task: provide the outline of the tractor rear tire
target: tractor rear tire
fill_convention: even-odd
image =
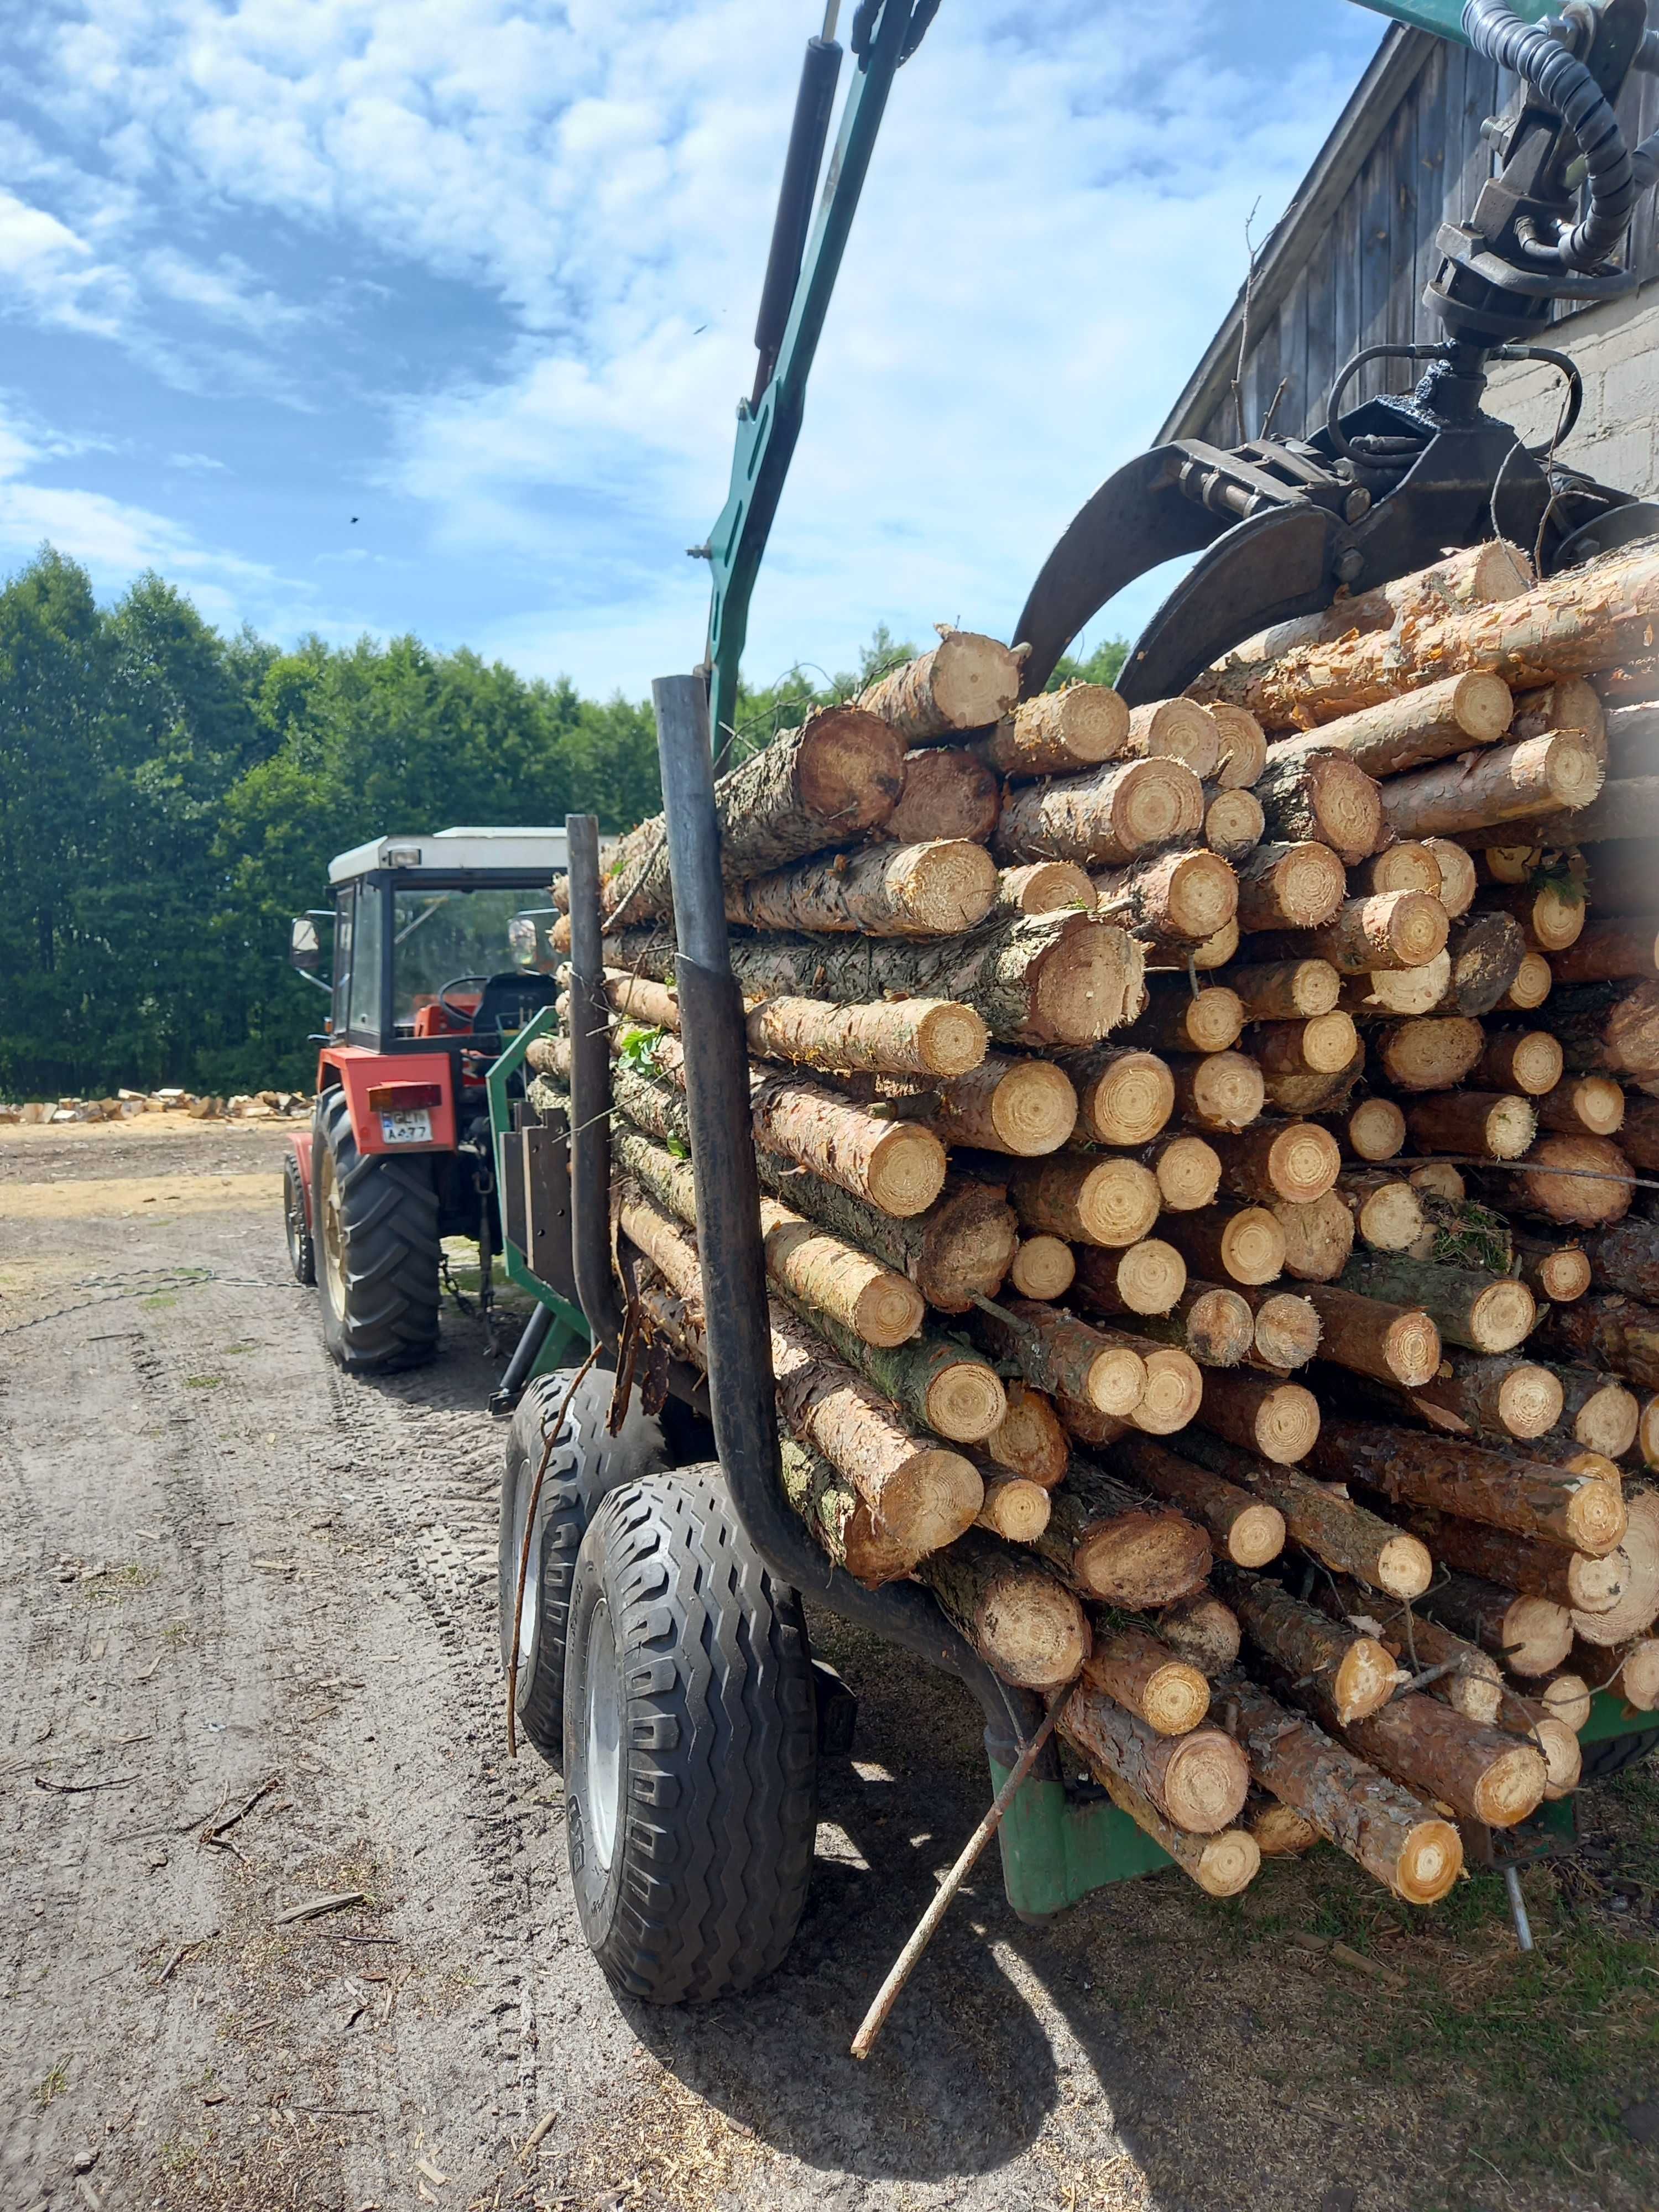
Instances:
[[[523,1605],[519,1615],[519,1662],[514,1706],[517,1726],[544,1755],[556,1765],[562,1755],[566,1646],[571,1589],[578,1552],[589,1524],[610,1492],[665,1467],[666,1455],[661,1429],[633,1394],[621,1433],[613,1438],[606,1431],[615,1376],[595,1368],[576,1385],[544,1474],[526,1574]],[[503,1675],[509,1674],[525,1521],[548,1436],[576,1370],[537,1375],[527,1385],[509,1427],[501,1501],[498,1551],[498,1609]]]
[[[314,1244],[307,1214],[307,1195],[298,1161],[290,1150],[283,1163],[283,1208],[285,1236],[291,1268],[296,1282],[309,1287],[316,1283]]]
[[[579,1553],[571,1599],[565,1686],[566,1827],[574,1892],[585,1938],[605,1972],[623,1993],[657,2004],[708,2002],[744,1989],[778,1967],[793,1937],[806,1899],[816,1824],[817,1738],[815,1690],[799,1595],[775,1584],[732,1515],[718,1466],[647,1478],[613,1492],[596,1515]]]
[[[325,1346],[347,1373],[385,1373],[426,1363],[438,1347],[441,1258],[438,1197],[427,1159],[360,1152],[343,1090],[326,1091],[317,1105],[313,1151],[313,1233]]]

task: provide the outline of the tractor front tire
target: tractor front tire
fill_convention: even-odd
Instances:
[[[806,1899],[816,1824],[817,1713],[806,1634],[797,1593],[776,1587],[732,1513],[718,1466],[647,1478],[613,1492],[596,1514],[578,1555],[570,1607],[565,1681],[566,1827],[574,1892],[586,1940],[605,1972],[623,1993],[655,2004],[708,2002],[744,1989],[778,1967],[793,1936]]]
[[[316,1279],[314,1244],[307,1218],[307,1196],[298,1161],[290,1150],[283,1163],[283,1207],[285,1237],[291,1268],[295,1280],[304,1286],[314,1285]]]
[[[510,1674],[515,1611],[519,1625],[519,1664],[514,1698],[517,1725],[543,1754],[556,1764],[562,1755],[566,1646],[571,1591],[578,1553],[589,1523],[609,1492],[666,1464],[662,1430],[632,1393],[620,1434],[611,1437],[606,1425],[616,1378],[611,1372],[593,1368],[571,1389],[574,1370],[537,1375],[527,1385],[509,1427],[501,1501],[498,1547],[498,1607],[502,1674]],[[544,1452],[547,1455],[528,1556],[524,1547],[525,1522]],[[550,1452],[547,1437],[563,1406],[565,1413]],[[517,1601],[520,1562],[525,1569],[523,1606]]]
[[[385,1373],[420,1364],[434,1358],[438,1346],[441,1258],[438,1197],[426,1158],[361,1153],[356,1140],[344,1091],[328,1091],[318,1103],[313,1151],[313,1237],[325,1346],[336,1362],[349,1373]]]

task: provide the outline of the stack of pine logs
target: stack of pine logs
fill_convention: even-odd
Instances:
[[[1409,1902],[1444,1896],[1463,1864],[1459,1821],[1509,1826],[1576,1786],[1592,1690],[1659,1704],[1659,1221],[1638,1178],[1659,1173],[1659,891],[1650,878],[1659,828],[1659,549],[1639,546],[1539,585],[1513,548],[1494,543],[1248,642],[1179,698],[1130,709],[1115,690],[1085,684],[1021,700],[1021,653],[964,631],[763,748],[717,785],[736,974],[746,996],[784,1484],[824,1551],[866,1583],[919,1578],[994,1670],[1062,1704],[1063,1744],[1203,1889],[1231,1894],[1271,1855],[1328,1839]],[[694,1366],[705,1340],[665,843],[659,820],[622,840],[604,884],[614,1076],[615,1221],[636,1328]],[[556,1111],[567,1040],[535,1046],[538,1103]]]

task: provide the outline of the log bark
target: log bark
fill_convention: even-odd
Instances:
[[[1149,1148],[1144,1158],[1154,1173],[1164,1208],[1187,1212],[1210,1205],[1219,1188],[1220,1164],[1213,1147],[1205,1139],[1184,1134],[1164,1138]]]
[[[1549,1027],[1563,1045],[1566,1068],[1575,1074],[1596,1074],[1645,1085],[1659,1077],[1659,981],[1632,985],[1620,982],[1586,985],[1552,993]]]
[[[824,1086],[781,1074],[763,1079],[753,1094],[752,1115],[756,1146],[775,1152],[882,1211],[898,1218],[912,1218],[928,1211],[943,1190],[947,1166],[945,1147],[931,1132],[915,1123],[881,1119]]]
[[[1618,1146],[1604,1139],[1585,1135],[1552,1134],[1539,1140],[1528,1156],[1522,1172],[1509,1179],[1513,1187],[1513,1200],[1521,1209],[1559,1224],[1595,1228],[1623,1221],[1634,1197],[1629,1160]]]
[[[1201,1366],[1236,1366],[1250,1351],[1254,1335],[1254,1316],[1237,1290],[1188,1278],[1186,1287],[1168,1315],[1138,1316],[1134,1328],[1142,1336],[1180,1348]],[[1095,1272],[1086,1264],[1079,1271],[1077,1290],[1079,1302],[1117,1315],[1127,1311],[1112,1284],[1109,1301],[1097,1297]]]
[[[1077,1273],[1076,1258],[1070,1245],[1054,1236],[1040,1233],[1021,1239],[1007,1278],[1010,1286],[1021,1296],[1049,1302],[1061,1297],[1069,1291]]]
[[[1511,1235],[1521,1276],[1541,1303],[1570,1303],[1582,1297],[1591,1285],[1592,1273],[1588,1253],[1577,1243],[1563,1244],[1552,1238],[1516,1229]]]
[[[679,1004],[673,988],[648,978],[633,976],[618,970],[606,969],[604,979],[606,998],[614,1011],[646,1026],[659,1027],[678,1034],[680,1027]]]
[[[1382,1603],[1373,1591],[1344,1575],[1316,1578],[1311,1600],[1332,1617],[1377,1637],[1408,1675],[1449,1664],[1453,1669],[1426,1686],[1423,1693],[1483,1726],[1498,1723],[1508,1698],[1501,1668],[1491,1655],[1402,1602]]]
[[[1383,839],[1382,803],[1379,784],[1342,752],[1322,749],[1310,750],[1300,758],[1283,757],[1279,748],[1269,746],[1267,763],[1254,788],[1261,804],[1269,836],[1292,842],[1314,841],[1330,845],[1346,866],[1356,866],[1371,854]]]
[[[1270,1577],[1219,1565],[1215,1573],[1215,1588],[1234,1611],[1247,1638],[1267,1655],[1275,1671],[1297,1685],[1297,1702],[1306,1702],[1304,1688],[1311,1690],[1326,1724],[1345,1726],[1380,1709],[1394,1694],[1396,1670],[1392,1656],[1375,1637],[1358,1633],[1300,1601]]]
[[[1563,1392],[1558,1376],[1524,1353],[1483,1354],[1448,1347],[1435,1376],[1410,1393],[1409,1407],[1434,1429],[1506,1449],[1547,1435],[1562,1418]]]
[[[1322,1329],[1321,1355],[1326,1359],[1358,1373],[1411,1391],[1432,1382],[1441,1361],[1440,1335],[1432,1320],[1421,1308],[1392,1304],[1326,1283],[1310,1284],[1306,1295],[1318,1313]]]
[[[1237,916],[1241,930],[1250,933],[1320,927],[1333,921],[1341,907],[1347,886],[1342,860],[1327,843],[1306,840],[1260,843],[1237,863]]]
[[[1342,980],[1328,963],[1316,959],[1289,959],[1282,961],[1237,967],[1228,970],[1228,985],[1241,1004],[1244,1019],[1254,1022],[1300,1019],[1328,1014],[1338,1006]]]
[[[1237,881],[1227,860],[1206,848],[1169,852],[1097,873],[1091,878],[1100,913],[1150,944],[1181,947],[1203,944],[1233,920],[1237,906]]]
[[[1195,1428],[1182,1438],[1182,1452],[1277,1508],[1284,1518],[1291,1539],[1325,1566],[1407,1602],[1416,1598],[1431,1582],[1434,1569],[1431,1555],[1421,1540],[1352,1500],[1341,1482],[1322,1482],[1299,1470],[1279,1466]]]
[[[903,790],[903,741],[879,720],[854,708],[834,707],[814,713],[799,728],[782,732],[714,786],[723,877],[727,884],[738,883],[835,844],[848,844],[888,821]],[[672,912],[665,820],[659,814],[641,823],[617,843],[601,887],[602,908],[612,927]]]
[[[1059,1154],[1040,1160],[1018,1163],[1008,1182],[1008,1194],[1024,1229],[1053,1234],[1068,1241],[1120,1248],[1137,1243],[1149,1233],[1160,1212],[1156,1176],[1137,1161],[1124,1158]]]
[[[1423,1790],[1463,1818],[1492,1827],[1511,1827],[1534,1813],[1544,1797],[1549,1777],[1545,1759],[1537,1749],[1493,1727],[1483,1727],[1427,1697],[1413,1694],[1399,1697],[1378,1712],[1341,1730],[1344,1740],[1363,1759],[1401,1784]]]
[[[1066,1475],[1071,1452],[1065,1431],[1048,1397],[1020,1381],[1006,1382],[1007,1409],[1001,1423],[985,1441],[985,1452],[994,1463],[1050,1490]]]
[[[1204,787],[1205,802],[1204,842],[1210,851],[1231,862],[1240,860],[1261,843],[1266,831],[1265,813],[1253,793],[1242,788],[1229,788],[1207,781]]]
[[[1659,969],[1659,935],[1652,921],[1616,917],[1605,920],[1589,919],[1576,942],[1552,959],[1552,970],[1554,981],[1567,987],[1630,979],[1651,979]],[[1656,903],[1659,905],[1659,887],[1656,887]]]
[[[1164,1850],[1179,1869],[1206,1894],[1218,1898],[1232,1897],[1245,1889],[1258,1874],[1264,1849],[1256,1837],[1243,1828],[1230,1827],[1215,1835],[1192,1835],[1166,1821],[1147,1798],[1110,1771],[1102,1767],[1098,1778],[1114,1805]]]
[[[567,1036],[544,1035],[532,1041],[526,1052],[526,1063],[534,1070],[558,1079],[562,1084],[568,1085],[571,1060],[571,1040]]]
[[[925,1213],[900,1221],[809,1174],[789,1171],[777,1157],[761,1151],[756,1158],[763,1184],[803,1215],[873,1255],[912,1280],[929,1305],[948,1314],[968,1312],[976,1296],[994,1296],[1003,1282],[1018,1244],[1018,1221],[1001,1191],[973,1181],[950,1180],[939,1200]]]
[[[1565,1077],[1553,1090],[1536,1099],[1535,1107],[1540,1127],[1562,1134],[1606,1138],[1616,1135],[1622,1128],[1627,1109],[1626,1095],[1620,1085],[1608,1077]]]
[[[1540,1330],[1540,1341],[1577,1362],[1600,1366],[1621,1376],[1644,1389],[1659,1390],[1659,1310],[1640,1304],[1618,1293],[1595,1291],[1570,1305],[1553,1307]]]
[[[1559,850],[1570,847],[1597,847],[1605,842],[1633,837],[1650,840],[1659,833],[1659,775],[1621,776],[1601,783],[1597,794],[1575,809],[1538,817],[1525,823],[1524,833],[1534,848]],[[1472,846],[1483,847],[1496,842],[1512,843],[1516,832],[1495,829],[1468,833]]]
[[[1089,1628],[1079,1600],[1049,1574],[981,1531],[977,1531],[922,1561],[920,1572],[949,1618],[993,1671],[1012,1685],[1051,1694],[1075,1679],[1091,1649]]]
[[[1077,1299],[1100,1312],[1129,1316],[1135,1328],[1142,1320],[1170,1314],[1182,1298],[1187,1285],[1187,1270],[1181,1255],[1164,1239],[1147,1239],[1119,1251],[1085,1245],[1076,1258]]]
[[[945,747],[907,753],[904,758],[905,787],[887,821],[872,836],[907,847],[940,839],[959,841],[981,847],[988,843],[998,822],[1001,803],[1000,787],[994,774],[970,752],[963,749]]]
[[[1095,1622],[1093,1650],[1084,1669],[1083,1682],[1107,1695],[1162,1736],[1186,1735],[1205,1720],[1210,1702],[1209,1683],[1202,1671],[1179,1657],[1152,1632],[1137,1622],[1104,1613]]]
[[[1421,1199],[1407,1180],[1385,1169],[1346,1170],[1339,1178],[1334,1189],[1352,1216],[1358,1239],[1369,1249],[1392,1254],[1410,1249],[1424,1231],[1425,1224]]]
[[[1497,743],[1510,727],[1516,705],[1508,686],[1484,671],[1455,675],[1396,696],[1324,725],[1313,735],[1283,738],[1270,746],[1269,757],[1305,757],[1316,750],[1338,750],[1374,779],[1389,778]]]
[[[1048,1492],[1042,1486],[1007,1471],[988,1465],[981,1468],[986,1498],[975,1525],[1012,1544],[1034,1545],[1047,1528],[1051,1511]]]
[[[1462,1846],[1457,1830],[1407,1791],[1337,1744],[1309,1719],[1286,1710],[1254,1684],[1237,1674],[1225,1679],[1220,1711],[1224,1725],[1248,1753],[1251,1772],[1272,1795],[1288,1805],[1406,1903],[1431,1904],[1449,1892],[1462,1869]]]
[[[1517,1159],[1531,1148],[1536,1131],[1536,1116],[1530,1102],[1511,1094],[1489,1091],[1456,1091],[1425,1098],[1407,1107],[1407,1123],[1414,1146],[1425,1153],[1441,1152],[1504,1160]]]
[[[1455,921],[1466,915],[1474,902],[1478,886],[1478,875],[1474,861],[1461,843],[1447,838],[1431,836],[1422,842],[1435,859],[1441,879],[1437,894],[1449,917]]]
[[[940,1141],[948,1146],[969,1146],[1022,1158],[1043,1156],[1059,1150],[1072,1135],[1079,1116],[1079,1101],[1072,1083],[1059,1066],[1048,1061],[992,1052],[969,1074],[937,1083],[926,1121]]]
[[[1244,1814],[1245,1832],[1252,1838],[1263,1858],[1302,1856],[1321,1841],[1317,1830],[1299,1814],[1253,1787]]]
[[[1096,904],[1096,894],[1088,872],[1073,862],[1049,860],[1000,870],[995,910],[1003,916],[1030,916],[1071,909],[1089,910]]]
[[[1212,1281],[1257,1285],[1275,1279],[1283,1270],[1285,1236],[1273,1214],[1265,1208],[1220,1202],[1199,1212],[1165,1215],[1160,1223],[1161,1235],[1182,1254],[1190,1273]]]
[[[1262,1070],[1264,1081],[1277,1084],[1306,1075],[1328,1079],[1340,1074],[1350,1066],[1360,1048],[1358,1033],[1352,1016],[1340,1009],[1297,1019],[1256,1023],[1250,1034],[1250,1051]]]
[[[1659,1099],[1650,1096],[1632,1095],[1626,1098],[1625,1119],[1620,1129],[1620,1147],[1638,1172],[1646,1175],[1659,1173]]]
[[[1266,1097],[1265,1082],[1260,1065],[1246,1054],[1230,1051],[1194,1057],[1171,1055],[1168,1064],[1174,1081],[1176,1108],[1181,1118],[1193,1127],[1212,1133],[1245,1128],[1258,1117]]]
[[[1510,1673],[1530,1679],[1555,1672],[1565,1661],[1572,1644],[1572,1618],[1567,1609],[1547,1599],[1520,1595],[1465,1576],[1453,1575],[1437,1583],[1418,1602],[1425,1615],[1499,1659]]]
[[[1587,1243],[1586,1252],[1598,1286],[1604,1291],[1619,1292],[1647,1304],[1659,1304],[1659,1224],[1646,1219],[1629,1219],[1607,1229]]]
[[[1063,1055],[1058,1064],[1076,1090],[1078,1108],[1077,1135],[1082,1140],[1119,1147],[1138,1147],[1148,1144],[1163,1130],[1176,1107],[1176,1093],[1174,1075],[1163,1058],[1139,1046],[1103,1046],[1085,1054]]]
[[[1212,1564],[1210,1542],[1202,1527],[1182,1513],[1115,1480],[1088,1462],[1074,1459],[1066,1483],[1050,1493],[1051,1519],[1034,1547],[1071,1586],[1094,1598],[1133,1611],[1152,1611],[1201,1588]]]
[[[1249,708],[1269,728],[1322,723],[1465,670],[1490,670],[1522,693],[1569,676],[1587,675],[1648,651],[1644,640],[1659,617],[1659,551],[1642,545],[1551,579],[1503,605],[1479,607],[1327,646],[1304,646],[1267,665],[1215,670],[1194,690],[1207,699],[1225,698]]]
[[[994,1367],[948,1337],[930,1331],[894,1348],[869,1346],[823,1313],[803,1316],[825,1339],[834,1352],[916,1422],[951,1443],[981,1444],[999,1425],[1006,1413],[1006,1392]]]
[[[1518,597],[1534,581],[1531,562],[1520,549],[1496,538],[1479,546],[1461,550],[1422,569],[1357,596],[1342,590],[1327,610],[1274,625],[1237,647],[1189,690],[1194,696],[1208,696],[1220,672],[1270,663],[1302,647],[1334,644],[1366,633],[1390,631],[1401,623],[1419,623],[1477,605]]]
[[[937,840],[927,843],[884,845],[825,860],[806,861],[727,888],[727,920],[761,930],[793,930],[893,938],[928,938],[956,934],[975,927],[989,914],[998,896],[996,866],[981,845],[963,841]]]
[[[1377,1490],[1397,1503],[1425,1507],[1592,1555],[1603,1556],[1619,1544],[1626,1530],[1626,1512],[1616,1483],[1458,1440],[1395,1426],[1327,1415],[1309,1455],[1310,1473]]]
[[[1285,1239],[1284,1272],[1304,1283],[1332,1283],[1342,1275],[1352,1253],[1355,1232],[1354,1219],[1346,1203],[1333,1192],[1310,1204],[1297,1204],[1281,1199],[1275,1200],[1271,1210]]]
[[[1154,1625],[1162,1640],[1200,1668],[1212,1682],[1236,1663],[1241,1645],[1241,1632],[1236,1615],[1207,1589],[1162,1610]]]
[[[1220,733],[1218,724],[1200,707],[1183,697],[1146,703],[1131,708],[1128,735],[1123,750],[1129,757],[1173,758],[1182,762],[1201,778],[1213,776],[1219,764]]]
[[[1601,788],[1604,772],[1592,748],[1575,734],[1556,732],[1516,744],[1495,745],[1473,758],[1448,762],[1389,779],[1382,787],[1383,822],[1398,839],[1418,838],[1435,835],[1458,837],[1504,824],[1586,807]]]
[[[787,1437],[781,1443],[781,1478],[785,1497],[830,1559],[869,1589],[910,1577],[919,1563],[917,1556],[887,1534],[848,1479],[812,1449]]]
[[[1245,1009],[1237,992],[1225,986],[1206,986],[1194,993],[1184,978],[1176,984],[1153,988],[1146,1009],[1135,1022],[1129,1034],[1133,1045],[1158,1051],[1205,1055],[1226,1049],[1235,1043],[1244,1026]]]
[[[1214,1835],[1230,1828],[1243,1806],[1249,1782],[1249,1765],[1239,1746],[1217,1728],[1201,1727],[1178,1737],[1160,1736],[1149,1725],[1102,1692],[1084,1683],[1066,1700],[1058,1724],[1060,1733],[1092,1769],[1103,1769],[1127,1783],[1174,1827],[1193,1835]]]
[[[1000,776],[1016,781],[1076,773],[1121,757],[1128,735],[1129,709],[1122,696],[1108,685],[1075,683],[1057,692],[1039,694],[1019,703],[971,748]]]
[[[662,1079],[623,1060],[613,1064],[611,1086],[613,1105],[617,1114],[642,1131],[665,1143],[689,1146],[689,1118],[684,1093]]]
[[[1233,1197],[1268,1203],[1281,1198],[1304,1204],[1312,1203],[1333,1188],[1341,1170],[1340,1147],[1328,1132],[1310,1121],[1275,1120],[1261,1121],[1242,1133],[1215,1133],[1211,1142],[1222,1163],[1222,1187]]]
[[[750,1052],[823,1072],[866,1072],[887,1074],[954,1077],[966,1074],[983,1060],[988,1042],[986,1024],[971,1007],[948,1000],[921,999],[842,1006],[815,1000],[780,996],[757,1006],[747,1017]]]
[[[1443,906],[1426,893],[1399,891],[1346,901],[1330,925],[1308,933],[1303,949],[1349,975],[1421,967],[1446,948],[1449,925]]]
[[[1218,1557],[1243,1568],[1260,1568],[1279,1556],[1283,1550],[1287,1528],[1283,1514],[1274,1506],[1146,1437],[1127,1436],[1108,1449],[1108,1465],[1182,1511],[1206,1529]]]
[[[1607,714],[1593,683],[1584,678],[1571,678],[1522,694],[1516,702],[1511,732],[1516,738],[1534,737],[1553,730],[1569,730],[1588,740],[1605,762],[1609,734]]]
[[[1069,860],[1091,868],[1126,866],[1144,854],[1191,841],[1201,833],[1205,806],[1201,781],[1190,768],[1179,760],[1158,757],[1116,763],[1084,775],[1015,787],[1006,794],[992,848],[1002,866],[1048,859]]]
[[[1547,1030],[1498,1030],[1486,1036],[1474,1072],[1477,1086],[1493,1091],[1512,1091],[1536,1099],[1553,1090],[1561,1079],[1563,1066],[1562,1048]]]
[[[1479,1023],[1457,1016],[1432,1016],[1384,1024],[1370,1040],[1372,1064],[1395,1091],[1419,1093],[1455,1089],[1480,1064],[1486,1041]],[[1488,1089],[1507,1089],[1507,1079],[1494,1076],[1487,1080]]]
[[[1249,1286],[1239,1292],[1254,1313],[1254,1355],[1249,1364],[1267,1366],[1283,1376],[1307,1364],[1317,1351],[1322,1333],[1318,1311],[1305,1296],[1270,1287]]]
[[[1088,1406],[1099,1414],[1126,1419],[1139,1402],[1146,1389],[1146,1363],[1132,1340],[1117,1332],[1102,1332],[1038,1302],[1013,1299],[975,1314],[973,1336],[994,1358],[1013,1365],[1037,1389]]]
[[[1206,710],[1218,732],[1220,749],[1215,779],[1224,789],[1244,790],[1254,786],[1266,764],[1267,749],[1266,738],[1259,721],[1245,709],[1224,702],[1209,706]]]
[[[1203,1425],[1229,1443],[1281,1465],[1291,1465],[1306,1458],[1317,1442],[1321,1422],[1319,1402],[1304,1386],[1263,1375],[1232,1370],[1212,1372],[1206,1383],[1202,1410]]]
[[[1620,1549],[1597,1558],[1442,1514],[1413,1514],[1413,1525],[1443,1565],[1522,1595],[1544,1598],[1571,1610],[1599,1614],[1609,1611],[1625,1590],[1628,1566]]]
[[[994,724],[1013,710],[1019,694],[1020,660],[1006,646],[980,634],[940,626],[940,644],[867,685],[857,700],[858,708],[890,725],[913,745]]]
[[[1304,1117],[1321,1116],[1342,1106],[1364,1070],[1364,1050],[1357,1040],[1351,1058],[1345,1065],[1329,1073],[1310,1069],[1285,1073],[1263,1066],[1263,1080],[1267,1098],[1279,1112]],[[1348,1018],[1340,1014],[1315,1018],[1324,1024]]]

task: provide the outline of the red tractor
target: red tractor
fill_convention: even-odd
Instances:
[[[477,1239],[486,1308],[492,1258],[503,1243],[485,1074],[518,1031],[557,995],[550,884],[565,869],[565,831],[550,829],[456,829],[426,836],[381,838],[339,855],[329,866],[333,906],[298,917],[292,925],[292,963],[332,1000],[321,1036],[312,1133],[295,1136],[283,1170],[288,1249],[297,1280],[320,1286],[326,1347],[343,1369],[364,1374],[413,1366],[435,1355],[446,1237]],[[333,927],[332,975],[324,981],[319,923]]]

